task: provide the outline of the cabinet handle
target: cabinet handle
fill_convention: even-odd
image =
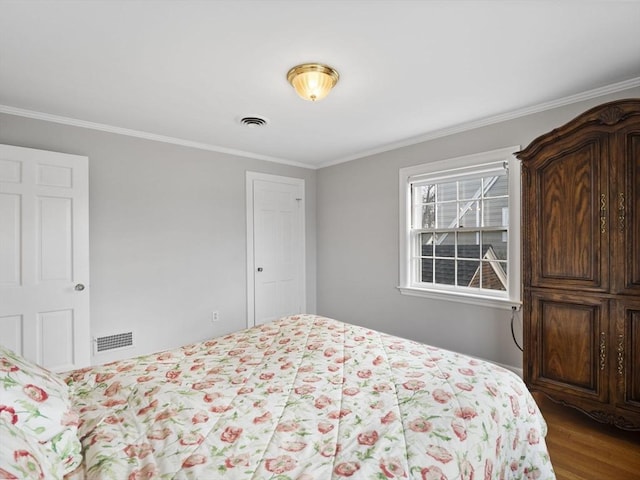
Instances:
[[[601,332],[600,337],[600,370],[604,370],[606,365],[606,345],[605,332]]]
[[[606,197],[604,193],[603,192],[600,196],[600,207],[601,215],[600,219],[601,225],[601,233],[606,233]]]
[[[618,216],[620,231],[624,231],[625,229],[625,196],[624,192],[620,192],[618,198],[618,202],[619,202],[618,206],[619,216]]]
[[[618,375],[623,376],[624,360],[624,338],[622,334],[618,336],[617,359],[617,367]]]

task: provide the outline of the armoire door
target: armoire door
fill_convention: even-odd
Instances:
[[[612,270],[621,273],[612,278],[612,293],[632,295],[640,295],[640,232],[640,125],[631,125],[623,128],[612,137],[612,148],[617,161],[613,163],[613,181],[611,187],[612,221],[611,227],[613,251],[614,250]]]
[[[616,406],[623,410],[632,410],[625,413],[626,418],[635,418],[636,425],[640,425],[640,299],[625,298],[616,300],[614,305],[616,322],[616,328],[611,347],[614,366],[614,373],[613,378],[615,385],[616,399],[615,397]]]
[[[527,383],[546,392],[553,392],[556,398],[562,398],[562,393],[593,402],[609,402],[608,382],[610,367],[607,357],[611,334],[608,319],[608,300],[603,297],[594,296],[586,297],[582,295],[547,290],[530,292],[528,319],[528,328],[527,343],[525,347],[525,372]]]
[[[607,179],[608,175],[609,142],[606,136],[595,130],[574,141],[558,145],[552,153],[542,153],[535,160],[523,164],[524,179],[531,184],[525,189],[529,193],[523,199],[524,210],[523,215],[524,241],[530,244],[524,251],[529,255],[524,257],[524,275],[531,275],[530,286],[537,287],[590,290],[600,292],[608,291],[609,285],[609,215],[610,205]]]

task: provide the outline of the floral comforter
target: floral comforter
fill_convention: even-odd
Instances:
[[[516,375],[495,365],[433,347],[314,315],[299,315],[182,348],[68,373],[67,379],[81,417],[80,433],[87,479],[261,479],[296,480],[413,478],[429,480],[480,479],[555,479],[544,441],[546,426],[532,397]]]

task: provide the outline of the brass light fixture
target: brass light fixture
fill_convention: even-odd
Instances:
[[[337,83],[339,79],[339,75],[336,70],[324,64],[310,63],[299,65],[291,68],[287,74],[287,79],[296,91],[300,97],[306,100],[315,101],[323,99]]]

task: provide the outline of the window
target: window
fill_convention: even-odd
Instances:
[[[518,146],[499,150],[400,169],[400,291],[405,294],[455,299],[459,301],[495,306],[511,306],[520,304],[519,237],[520,182],[520,163],[512,155]]]

